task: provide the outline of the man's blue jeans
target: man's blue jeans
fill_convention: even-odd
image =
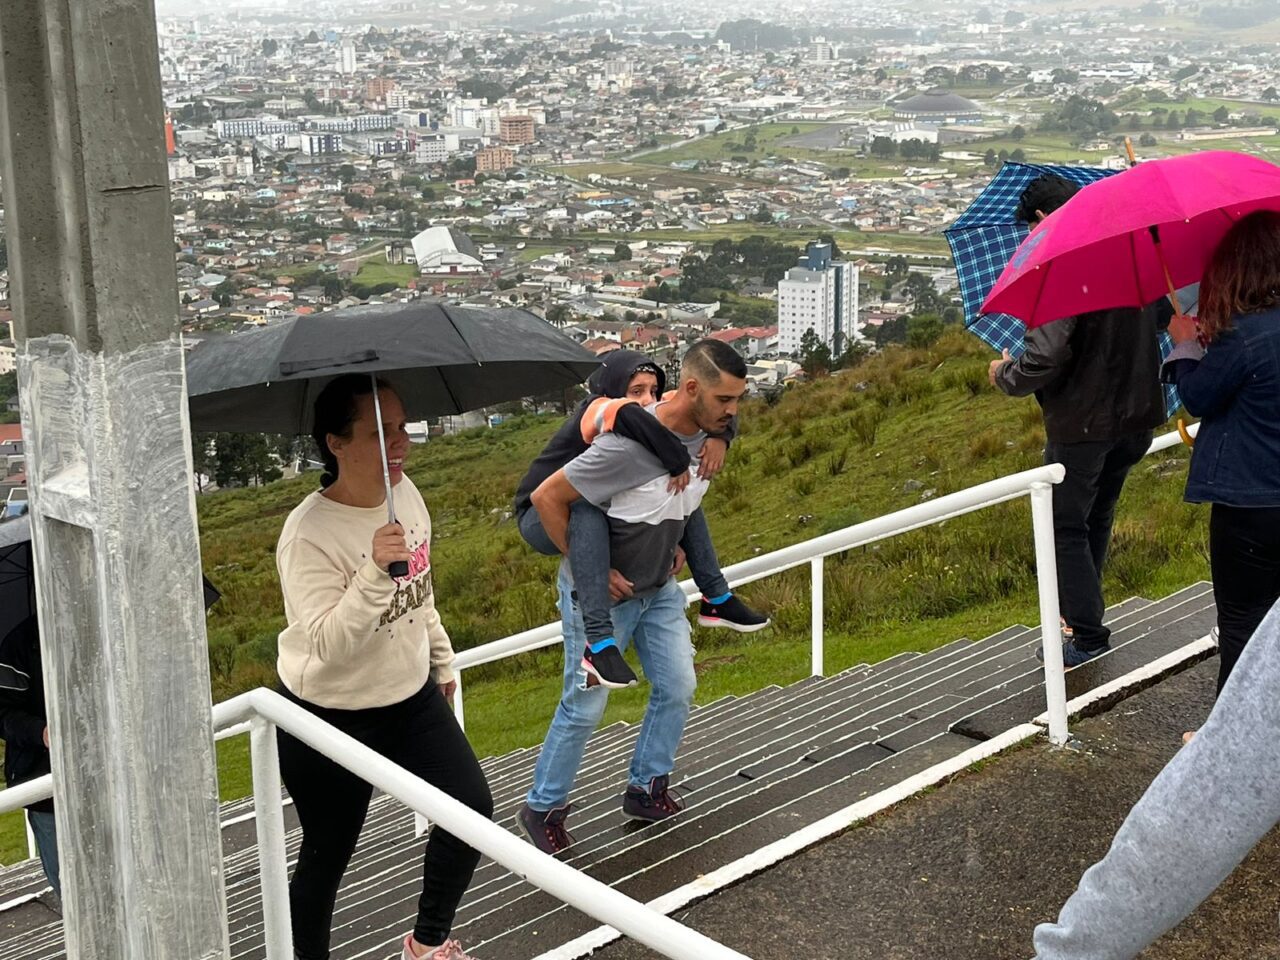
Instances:
[[[59,856],[57,844],[55,817],[54,812],[31,811],[27,811],[28,819],[46,877],[57,896],[61,898]]]
[[[691,706],[696,683],[689,624],[685,614],[685,596],[672,577],[653,595],[621,602],[611,609],[616,638],[623,649],[633,641],[651,692],[629,771],[629,784],[647,788],[653,778],[671,773]],[[534,783],[526,798],[530,808],[542,812],[563,806],[567,802],[589,737],[599,724],[606,707],[609,690],[600,686],[588,688],[581,662],[586,640],[580,612],[572,596],[572,583],[562,563],[558,584],[565,653],[562,696],[536,764]]]
[[[604,512],[581,497],[572,504],[568,530],[569,560],[588,642],[597,643],[613,635],[613,626],[610,617],[612,602],[608,591],[610,559],[609,554],[609,522]],[[717,598],[731,591],[723,575],[703,510],[699,508],[688,518],[681,543],[692,576],[704,597]],[[537,510],[530,506],[517,517],[519,531],[527,543],[540,553],[554,556],[560,553],[544,530]]]

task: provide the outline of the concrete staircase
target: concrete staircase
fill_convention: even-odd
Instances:
[[[618,805],[638,727],[619,723],[599,730],[588,745],[568,826],[577,840],[566,861],[642,901],[651,900],[1039,715],[1045,707],[1036,629],[1017,624],[978,642],[962,638],[925,654],[905,653],[875,664],[696,707],[681,748],[674,782],[689,806],[680,816],[660,825],[635,825],[623,819]],[[397,940],[411,927],[421,882],[421,841],[413,837],[411,813],[389,798],[377,797],[342,889],[334,919],[334,960],[398,956]],[[527,960],[600,926],[487,860],[482,862],[458,915],[454,933],[480,958]],[[1215,621],[1210,584],[1199,583],[1157,602],[1134,597],[1109,609],[1113,652],[1066,675],[1069,699],[1121,678],[1208,634]],[[239,801],[223,806],[227,886],[234,957],[259,960],[264,952],[250,801]],[[501,826],[518,833],[513,817],[530,783],[537,748],[484,760]],[[8,938],[0,930],[0,960],[50,960],[64,956],[59,924],[47,923]],[[44,887],[37,862],[0,872],[0,901],[18,901]],[[288,839],[291,859],[299,839],[295,828]]]

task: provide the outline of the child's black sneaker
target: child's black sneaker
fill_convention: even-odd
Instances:
[[[613,643],[598,652],[592,652],[589,646],[584,651],[582,666],[588,675],[588,685],[598,685],[613,689],[635,686],[638,682],[637,677],[625,660],[619,648]],[[590,683],[594,677],[596,684]]]
[[[761,630],[771,623],[768,617],[753,610],[741,601],[736,594],[731,594],[727,599],[715,605],[704,597],[701,602],[698,622],[701,626],[726,628],[739,632],[748,633]]]

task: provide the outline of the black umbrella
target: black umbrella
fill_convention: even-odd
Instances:
[[[294,318],[255,331],[208,341],[193,349],[186,362],[191,423],[193,430],[295,434],[310,433],[314,399],[332,378],[351,373],[367,373],[391,382],[410,416],[420,418],[456,413],[565,388],[583,381],[600,363],[592,354],[530,312],[513,308],[477,308],[422,303],[406,305],[374,305]],[[382,450],[388,521],[395,522],[383,441]],[[381,433],[381,415],[375,390],[375,413]]]
[[[28,515],[0,523],[0,638],[4,637],[14,628],[36,612],[34,567],[30,523]],[[202,583],[206,610],[220,599],[220,592],[204,577]]]
[[[284,320],[250,332],[208,340],[193,348],[186,363],[192,430],[288,434],[310,433],[313,401],[331,378],[352,372],[375,374],[393,384],[410,416],[420,418],[459,413],[564,388],[584,381],[600,362],[577,343],[531,313],[516,308],[476,308],[422,303],[358,307]]]

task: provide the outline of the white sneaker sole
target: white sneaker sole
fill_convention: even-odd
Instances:
[[[741,624],[720,618],[712,618],[698,615],[698,624],[703,627],[728,629],[740,633],[750,633],[759,631],[769,626],[771,621],[766,619],[763,623],[752,625]]]
[[[593,677],[597,683],[594,684],[588,683],[588,687],[593,686],[601,686],[610,689],[624,689],[638,685],[638,679],[634,679],[628,682],[621,683],[608,680],[601,675],[590,662],[584,658],[581,662],[582,667],[589,677]]]

